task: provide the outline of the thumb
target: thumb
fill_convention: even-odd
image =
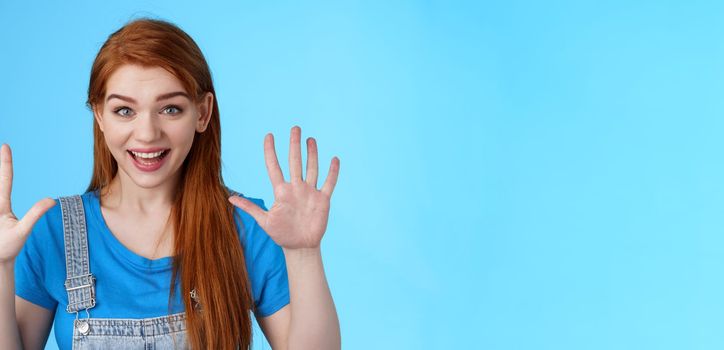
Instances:
[[[261,224],[266,222],[266,217],[267,213],[259,206],[245,198],[238,196],[229,196],[229,202],[251,215],[256,221],[256,222]]]
[[[56,201],[50,198],[46,198],[36,202],[25,215],[18,223],[18,227],[20,230],[21,234],[25,235],[29,234],[35,224],[42,216],[46,212],[56,204]]]

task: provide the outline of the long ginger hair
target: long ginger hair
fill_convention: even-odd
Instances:
[[[235,224],[233,207],[227,200],[229,192],[224,184],[221,173],[220,121],[217,101],[214,97],[212,114],[206,131],[196,134],[188,155],[180,169],[181,175],[170,216],[174,226],[174,254],[170,298],[175,289],[175,281],[180,277],[182,298],[187,314],[187,335],[189,343],[193,349],[247,349],[251,342],[251,318],[249,312],[253,310],[253,303],[242,249]],[[131,22],[109,36],[95,58],[90,75],[87,104],[90,109],[102,110],[108,79],[115,70],[124,64],[136,64],[148,67],[162,67],[178,78],[193,101],[199,102],[205,93],[210,92],[216,96],[210,71],[202,52],[190,36],[173,24],[156,19],[140,19]],[[98,123],[94,118],[94,159],[93,174],[87,191],[98,191],[106,188],[117,174],[118,166],[106,144]],[[196,289],[201,305],[201,311],[197,311],[189,297],[191,289]]]

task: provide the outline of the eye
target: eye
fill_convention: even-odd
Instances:
[[[165,107],[164,106],[163,113],[172,115],[176,115],[181,113],[184,111],[179,107],[174,105],[170,105]]]
[[[124,107],[115,108],[114,113],[123,117],[127,117],[132,115],[133,111],[129,108],[124,106]]]

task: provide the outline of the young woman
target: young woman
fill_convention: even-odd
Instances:
[[[339,171],[339,159],[333,157],[324,186],[317,190],[318,164],[316,140],[306,139],[308,159],[303,179],[299,126],[291,129],[289,156],[290,180],[286,182],[278,163],[272,134],[264,138],[265,163],[274,191],[274,202],[268,211],[261,200],[244,196],[226,187],[221,175],[220,123],[218,106],[209,68],[198,46],[184,31],[165,21],[145,19],[133,21],[111,35],[100,50],[92,67],[87,101],[94,114],[94,168],[90,184],[84,195],[39,200],[20,221],[12,212],[10,201],[13,171],[10,147],[4,144],[0,152],[0,349],[42,349],[53,324],[60,349],[114,348],[118,349],[177,348],[211,349],[246,349],[251,345],[252,312],[273,349],[335,349],[341,346],[338,320],[321,261],[320,242],[327,225],[331,197]]]

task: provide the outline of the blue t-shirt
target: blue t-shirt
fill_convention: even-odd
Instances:
[[[87,192],[82,195],[87,228],[91,272],[96,278],[96,306],[89,310],[91,318],[147,318],[169,315],[169,296],[172,267],[172,257],[151,260],[136,254],[123,245],[110,231],[101,213],[99,200],[95,192]],[[65,308],[68,302],[64,283],[66,276],[62,217],[59,201],[55,200],[57,204],[41,217],[15,261],[16,295],[35,304],[55,312],[54,324],[57,343],[60,349],[70,349],[72,341],[72,326],[76,315],[67,312]],[[263,317],[270,315],[289,303],[288,277],[283,251],[256,222],[251,216],[238,208],[234,208],[241,218],[242,228],[237,218],[236,225],[239,232],[257,315]],[[176,282],[171,314],[185,310],[180,293],[180,282]],[[253,202],[266,210],[262,200],[243,196]],[[80,311],[80,318],[86,318],[85,311]]]

